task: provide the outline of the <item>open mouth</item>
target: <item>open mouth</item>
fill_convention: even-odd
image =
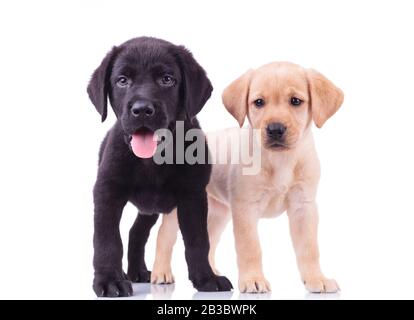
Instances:
[[[158,140],[158,136],[151,130],[147,128],[143,127],[134,132],[131,136],[130,144],[133,152],[137,157],[142,158],[152,158],[155,153],[157,148]]]

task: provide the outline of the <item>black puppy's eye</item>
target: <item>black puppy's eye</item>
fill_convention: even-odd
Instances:
[[[300,106],[303,102],[304,101],[300,99],[295,97],[292,97],[290,101],[290,104],[293,106]]]
[[[117,82],[116,82],[119,87],[125,87],[129,85],[129,80],[128,78],[124,76],[120,76],[119,78],[118,76]]]
[[[168,75],[163,75],[165,76],[162,76],[159,80],[160,85],[165,86],[173,86],[175,84],[175,80],[172,76]]]
[[[255,106],[259,108],[264,106],[265,102],[263,99],[258,99],[254,100],[254,102]]]

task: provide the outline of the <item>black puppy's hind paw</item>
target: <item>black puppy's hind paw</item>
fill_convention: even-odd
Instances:
[[[194,288],[201,292],[209,292],[226,291],[230,291],[234,288],[233,287],[231,283],[226,277],[214,275],[203,281],[193,281]]]
[[[140,270],[134,271],[128,270],[128,278],[134,283],[149,283],[151,278],[151,271],[145,270]]]
[[[111,298],[120,297],[127,297],[132,296],[133,291],[131,283],[129,280],[119,279],[120,280],[112,279],[105,279],[107,280],[101,279],[103,280],[94,281],[93,288],[95,292],[98,297],[113,297]]]

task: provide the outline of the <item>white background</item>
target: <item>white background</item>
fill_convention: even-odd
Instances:
[[[199,117],[204,129],[213,130],[237,125],[221,104],[221,93],[225,86],[246,70],[274,60],[287,60],[321,71],[345,92],[345,102],[341,110],[320,130],[314,130],[322,168],[322,176],[318,197],[320,212],[320,244],[323,270],[339,282],[343,292],[336,295],[308,295],[300,282],[290,241],[286,216],[260,222],[265,274],[272,284],[273,294],[250,296],[234,294],[196,294],[194,298],[309,298],[314,299],[413,298],[414,271],[413,134],[414,113],[413,92],[414,59],[413,34],[414,26],[412,1],[187,1],[3,1],[0,5],[0,240],[0,298],[95,298],[92,289],[92,244],[93,224],[92,189],[96,173],[98,147],[105,133],[115,120],[113,115],[103,124],[85,92],[89,77],[111,46],[136,36],[150,35],[188,46],[207,71],[216,90]],[[175,247],[173,267],[177,282],[175,288],[144,285],[135,286],[136,298],[192,298],[195,291],[188,280],[182,243]],[[237,285],[237,273],[231,227],[228,227],[218,251],[218,268]],[[124,243],[136,212],[132,206],[127,206],[122,223]],[[147,265],[152,266],[155,244],[156,226],[147,248]]]

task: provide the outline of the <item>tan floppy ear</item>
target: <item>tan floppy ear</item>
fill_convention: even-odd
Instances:
[[[311,108],[312,116],[313,120],[318,128],[321,128],[326,121],[336,112],[343,103],[344,95],[341,89],[337,88],[334,84],[323,75],[317,71],[312,69],[308,69],[307,74],[309,85],[309,89],[311,97]]]
[[[241,128],[242,127],[247,113],[248,100],[248,92],[250,81],[251,75],[254,70],[250,69],[244,74],[240,77],[231,83],[224,91],[222,95],[222,100],[224,105],[228,111],[238,122]]]

